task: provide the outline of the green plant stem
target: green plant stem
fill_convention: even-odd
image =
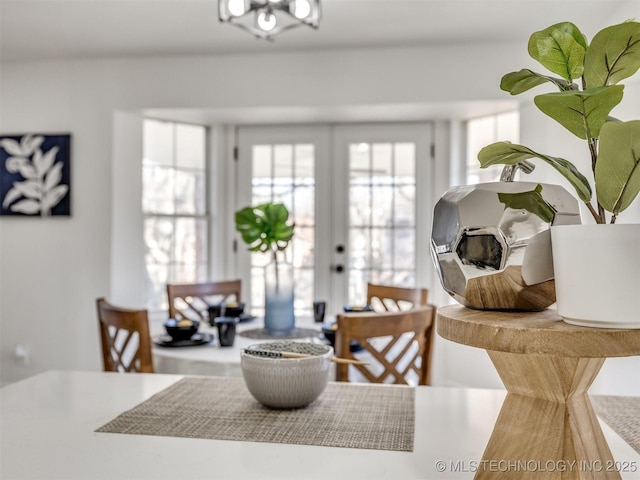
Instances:
[[[275,272],[275,287],[277,293],[279,290],[279,271],[278,264],[277,251],[275,248],[273,251],[272,249],[273,256],[273,260]]]
[[[595,210],[591,203],[587,202],[585,204],[595,220],[596,220],[597,223],[603,223],[599,214]]]
[[[591,157],[591,164],[593,177],[595,178],[595,171],[597,162],[598,154],[598,138],[589,138],[588,145]],[[606,223],[606,218],[605,211],[601,204],[597,201],[596,197],[597,209],[597,213],[589,202],[587,205],[593,217],[597,223]]]

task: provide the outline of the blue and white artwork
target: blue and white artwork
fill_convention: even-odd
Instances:
[[[0,135],[0,215],[49,217],[47,216],[70,216],[70,163],[71,135],[67,134],[55,135],[25,134],[23,135]]]

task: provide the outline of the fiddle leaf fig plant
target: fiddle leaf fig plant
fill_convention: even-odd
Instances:
[[[285,250],[293,237],[295,224],[288,223],[289,213],[286,207],[282,204],[275,204],[270,202],[254,206],[249,206],[238,210],[235,214],[236,229],[241,235],[243,241],[249,245],[249,251],[271,253],[275,262],[277,263],[277,252]]]
[[[534,102],[538,109],[556,121],[576,136],[586,141],[591,161],[591,172],[583,175],[569,160],[540,153],[524,146],[505,142],[496,142],[481,149],[478,158],[482,168],[497,164],[514,165],[531,158],[537,158],[551,165],[575,188],[578,198],[585,203],[597,223],[607,223],[606,211],[610,213],[610,223],[615,223],[617,216],[632,203],[640,191],[640,119],[624,122],[610,116],[611,110],[622,101],[624,88],[619,82],[634,75],[640,67],[640,22],[629,21],[605,28],[596,34],[590,44],[580,30],[570,22],[559,23],[531,35],[528,46],[529,55],[557,77],[545,75],[526,69],[504,75],[499,87],[514,96],[541,85],[551,84],[560,91],[536,96]],[[595,183],[595,200],[589,178]]]

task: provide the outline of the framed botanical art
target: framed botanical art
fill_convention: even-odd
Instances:
[[[29,133],[20,135],[0,135],[0,216],[36,216],[41,217],[70,215],[70,168],[71,134],[46,135]]]

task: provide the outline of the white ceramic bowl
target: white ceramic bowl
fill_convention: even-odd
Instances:
[[[317,399],[325,389],[329,379],[331,368],[331,359],[334,355],[333,348],[327,345],[314,344],[307,342],[277,341],[252,345],[241,352],[241,366],[245,382],[249,391],[256,399],[266,406],[274,408],[299,408],[308,405]],[[271,352],[288,352],[310,354],[309,358],[276,358],[256,355],[250,351]]]

